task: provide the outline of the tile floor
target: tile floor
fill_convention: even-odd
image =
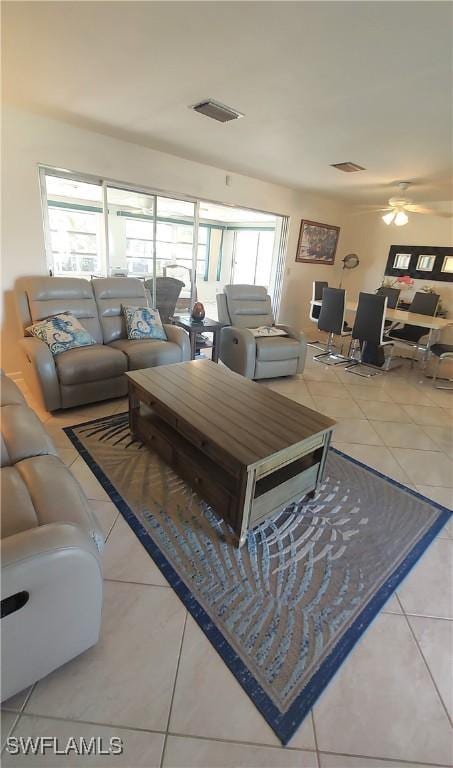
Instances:
[[[125,401],[116,401],[53,415],[39,413],[65,461],[82,485],[107,537],[104,559],[105,595],[102,638],[97,646],[2,705],[3,740],[11,733],[17,736],[52,735],[65,742],[69,736],[121,736],[125,754],[114,758],[98,757],[90,763],[103,766],[205,768],[368,768],[398,766],[447,766],[453,763],[452,721],[453,697],[453,608],[452,603],[453,523],[443,531],[357,645],[286,748],[280,746],[278,740],[170,588],[63,433],[61,427],[126,409]],[[453,499],[453,393],[436,391],[408,366],[368,381],[347,373],[340,367],[326,367],[312,361],[310,354],[303,376],[267,382],[263,385],[338,419],[334,446],[448,507]],[[83,758],[14,758],[3,753],[3,765],[83,765]]]

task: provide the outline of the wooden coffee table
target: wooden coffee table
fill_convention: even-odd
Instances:
[[[128,372],[130,428],[134,436],[150,446],[233,528],[240,546],[246,541],[247,531],[290,503],[314,492],[322,479],[328,447],[335,421],[207,360],[187,362]]]

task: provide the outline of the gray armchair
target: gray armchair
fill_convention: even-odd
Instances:
[[[223,294],[217,294],[219,321],[226,325],[221,331],[220,360],[232,370],[250,379],[261,379],[294,375],[302,372],[304,368],[307,343],[304,335],[285,325],[275,325],[272,311],[271,300],[264,287],[250,285],[226,285]],[[256,338],[250,330],[261,326],[273,326],[287,331],[287,336],[267,337]]]

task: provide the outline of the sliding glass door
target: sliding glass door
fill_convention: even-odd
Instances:
[[[272,295],[277,295],[276,285],[281,279],[281,265],[284,255],[286,240],[280,235],[287,230],[284,217],[223,205],[165,195],[83,175],[79,176],[53,169],[40,168],[40,174],[48,265],[52,274],[85,277],[108,275],[128,275],[138,277],[148,283],[153,304],[158,306],[157,287],[166,288],[160,279],[174,278],[181,283],[175,312],[189,312],[196,299],[203,301],[208,316],[217,317],[216,295],[229,283],[263,284]]]

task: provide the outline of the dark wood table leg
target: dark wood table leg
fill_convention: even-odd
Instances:
[[[196,354],[196,345],[197,329],[195,329],[195,330],[191,328],[189,332],[190,343],[191,355],[191,360],[195,360]]]
[[[136,427],[137,420],[140,410],[140,401],[133,386],[130,383],[128,388],[129,404],[129,427],[132,435],[134,435]]]
[[[211,358],[213,362],[218,363],[219,353],[220,331],[220,329],[217,329],[213,331],[213,339],[212,354]]]

